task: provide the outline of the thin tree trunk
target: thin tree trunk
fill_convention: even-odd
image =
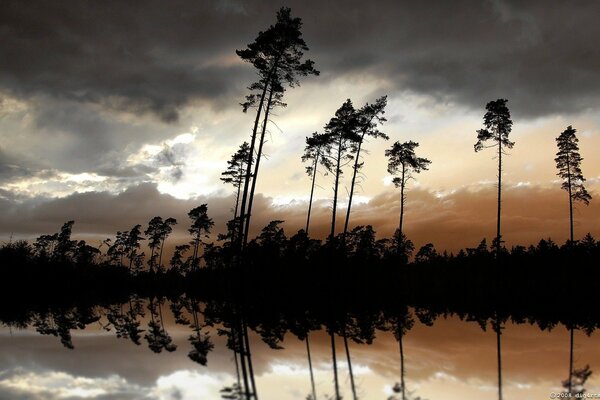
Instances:
[[[405,196],[404,194],[405,190],[406,180],[405,182],[406,167],[403,165],[401,180],[401,187],[400,208],[400,213],[399,230],[399,234],[401,238],[403,231],[403,218],[404,214]]]
[[[244,386],[244,392],[246,396],[246,399],[250,399],[251,395],[249,383],[248,378],[248,374],[246,362],[246,358],[245,353],[246,353],[242,332],[242,325],[240,321],[238,321],[238,326],[239,326],[237,334],[237,341],[239,348],[240,360],[243,380]]]
[[[341,400],[340,392],[339,387],[338,371],[337,366],[337,362],[335,344],[335,338],[333,330],[330,333],[331,341],[332,355],[333,367],[334,375],[335,393],[336,395],[335,400]]]
[[[243,232],[244,222],[246,218],[246,203],[248,200],[248,192],[250,187],[250,183],[252,168],[252,163],[258,127],[263,108],[267,90],[271,83],[272,78],[278,66],[279,59],[277,58],[268,74],[263,90],[262,90],[257,112],[253,128],[246,172],[240,214],[240,239],[239,249],[243,250],[245,244],[243,240]]]
[[[344,241],[348,229],[352,203],[354,190],[359,163],[361,147],[364,139],[365,134],[363,131],[358,147],[354,165],[353,169],[353,173],[350,190],[348,205],[346,212],[346,217],[344,225],[343,235]]]
[[[153,270],[154,257],[154,253],[155,251],[153,246],[151,249],[151,255],[149,265],[149,272],[152,272]]]
[[[333,205],[332,220],[330,237],[332,241],[335,235],[335,227],[337,207],[338,192],[340,172],[341,154],[341,146],[343,138],[342,139],[341,135],[338,144],[338,151],[336,167],[336,175],[334,187],[334,194]]]
[[[315,383],[312,364],[311,353],[309,341],[309,335],[307,332],[307,335],[305,339],[307,352],[310,375],[311,383],[312,396],[312,400],[317,400]]]
[[[573,205],[572,196],[571,173],[571,169],[569,157],[569,154],[567,154],[567,171],[568,185],[569,205],[570,227],[570,240],[572,245],[573,243],[574,238],[573,219]]]
[[[399,223],[398,244],[397,242],[398,250],[397,248],[399,254],[402,250],[403,238],[403,221],[405,201],[405,194],[404,196],[406,181],[405,179],[406,175],[406,168],[404,164],[402,166],[401,185],[400,208],[400,218]]]
[[[501,325],[497,319],[496,321],[496,326],[497,352],[498,374],[498,396],[499,400],[503,400],[502,389],[502,369],[501,346]]]
[[[399,328],[399,338],[398,343],[399,341],[400,363],[400,382],[401,386],[402,400],[406,400],[405,387],[406,389],[405,380],[405,367],[404,362],[403,339],[403,335]]]
[[[310,221],[312,206],[313,197],[316,178],[316,174],[317,170],[318,162],[320,156],[320,152],[318,151],[316,156],[315,159],[313,167],[313,172],[311,188],[307,218],[305,231],[308,237]]]
[[[239,249],[243,250],[244,245],[243,240],[243,228],[246,215],[245,211],[251,176],[255,145],[258,127],[267,90],[270,82],[266,82],[261,95],[255,120],[253,128],[251,141],[249,150],[245,176],[244,181],[244,188],[242,194],[242,199],[240,211],[239,238]]]
[[[257,395],[255,379],[251,355],[247,325],[246,327],[245,321],[242,320],[244,341],[246,349],[246,354],[248,365],[248,367],[252,389],[252,393],[255,400],[258,400],[258,395]]]
[[[352,392],[353,396],[353,400],[357,400],[357,397],[355,383],[354,378],[350,353],[349,346],[346,333],[344,329],[343,336],[345,349],[347,360],[351,385]]]
[[[162,240],[159,255],[158,269],[161,269],[162,265],[162,257],[164,245],[166,238],[167,237],[163,237]]]
[[[249,199],[248,207],[246,217],[243,233],[243,245],[245,246],[248,240],[249,230],[252,213],[252,209],[256,184],[257,180],[264,142],[267,124],[268,124],[268,119],[271,108],[272,99],[274,91],[272,85],[269,91],[269,95],[265,109],[264,122],[263,120],[262,130],[259,142],[259,146],[257,154],[251,188]]]
[[[496,258],[499,258],[500,254],[501,244],[501,199],[502,177],[502,145],[500,133],[497,134],[499,135],[498,142],[498,196],[497,219],[497,224],[496,247]]]
[[[572,326],[570,329],[570,347],[569,368],[568,389],[568,393],[572,393],[572,388],[573,366],[574,344],[574,330]]]

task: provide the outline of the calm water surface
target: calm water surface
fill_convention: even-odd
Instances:
[[[0,331],[0,399],[221,399],[225,389],[237,382],[235,353],[227,346],[227,327],[219,323],[208,327],[202,311],[194,315],[184,310],[178,323],[166,300],[159,308],[155,300],[152,314],[146,301],[140,301],[141,315],[136,316],[139,326],[139,346],[127,337],[119,337],[106,308],[96,307],[80,326],[73,329],[59,329],[69,324],[56,313],[43,318],[37,313],[25,328],[5,323]],[[426,326],[416,318],[414,325],[403,337],[406,394],[407,398],[454,400],[498,398],[497,336],[490,326],[484,331],[478,323],[464,321],[456,316],[437,317],[432,326]],[[562,325],[543,331],[534,325],[505,322],[501,337],[503,388],[504,399],[550,399],[552,394],[564,391],[560,383],[569,376],[570,332]],[[271,347],[263,340],[265,328],[261,327],[262,336],[250,328],[249,339],[258,399],[306,399],[311,390],[306,343],[288,331],[281,342],[271,340]],[[348,340],[357,395],[361,399],[400,399],[401,395],[392,389],[400,379],[399,343],[391,332],[378,330],[371,345]],[[335,392],[330,334],[324,329],[311,331],[309,335],[317,399],[334,399]],[[576,330],[574,334],[574,367],[589,365],[594,372],[600,365],[600,340],[597,333],[589,335]],[[353,399],[343,336],[335,335],[340,391],[344,399]],[[585,385],[588,394],[600,393],[600,373],[594,373]],[[113,308],[113,314],[128,313],[128,303]],[[193,348],[190,335],[201,350],[188,357]],[[202,350],[209,349],[204,367]]]

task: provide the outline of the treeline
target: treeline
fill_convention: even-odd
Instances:
[[[310,238],[303,229],[288,237],[281,226],[282,221],[271,221],[240,253],[229,235],[220,235],[220,241],[206,242],[205,236],[212,223],[206,214],[206,206],[201,206],[190,211],[190,243],[177,245],[170,261],[161,256],[174,220],[169,218],[158,224],[159,218],[151,219],[144,237],[140,224],[128,231],[118,232],[114,241],[106,240],[99,249],[71,238],[73,222],[69,220],[56,234],[40,236],[35,242],[16,241],[0,245],[0,272],[5,290],[46,291],[66,287],[88,293],[92,291],[125,293],[154,290],[180,291],[185,290],[217,297],[268,297],[279,291],[298,294],[300,302],[309,301],[308,297],[347,297],[355,294],[390,301],[399,296],[432,302],[445,297],[504,302],[505,297],[531,297],[530,290],[536,290],[535,296],[540,299],[556,294],[557,288],[577,287],[578,298],[583,299],[584,288],[593,289],[594,278],[598,277],[596,262],[600,255],[600,243],[589,234],[579,241],[571,241],[558,245],[550,239],[541,239],[537,245],[503,248],[500,254],[483,239],[479,245],[452,253],[438,251],[430,242],[416,250],[411,241],[397,231],[393,237],[378,239],[372,226],[360,226],[326,241]],[[141,249],[143,241],[148,241],[149,257]]]

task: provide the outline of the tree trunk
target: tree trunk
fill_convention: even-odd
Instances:
[[[254,124],[252,134],[247,163],[246,172],[244,179],[244,186],[240,211],[239,238],[239,246],[240,251],[243,250],[244,245],[243,240],[243,228],[246,215],[245,210],[247,201],[252,169],[252,164],[257,133],[259,123],[269,82],[266,82],[262,92]]]
[[[345,242],[346,234],[348,230],[350,216],[354,190],[356,178],[357,174],[361,148],[364,138],[365,132],[363,132],[358,147],[354,165],[350,191],[348,205],[346,213],[346,217],[344,225],[343,236]]]
[[[330,333],[331,342],[332,354],[333,369],[334,373],[335,397],[336,395],[335,400],[341,400],[340,392],[339,387],[338,371],[337,366],[337,362],[335,344],[335,338],[333,330]]]
[[[258,174],[266,130],[269,115],[271,108],[272,99],[273,95],[273,87],[271,86],[269,93],[269,95],[265,109],[265,114],[263,123],[262,130],[259,142],[259,146],[257,154],[252,182],[251,189],[249,197],[248,209],[246,214],[246,218],[243,230],[243,245],[245,246],[248,240],[249,230],[253,203],[255,190]]]
[[[309,341],[309,335],[307,331],[307,335],[305,339],[307,352],[310,375],[311,383],[312,396],[312,400],[317,400],[315,383],[312,364],[311,353]]]
[[[262,91],[254,124],[252,133],[252,137],[250,146],[244,185],[240,214],[240,238],[239,249],[243,250],[245,244],[243,241],[243,232],[244,222],[246,218],[246,203],[248,199],[248,192],[250,187],[250,183],[252,168],[252,163],[258,127],[266,95],[267,90],[271,83],[272,78],[278,66],[279,59],[276,59],[265,81],[264,87]]]
[[[241,367],[244,386],[244,391],[247,400],[251,398],[250,386],[249,384],[247,367],[246,362],[246,352],[242,332],[242,326],[241,321],[238,321],[237,343],[239,347],[238,348],[239,350]]]
[[[162,261],[162,257],[164,245],[166,238],[167,237],[163,237],[162,240],[159,255],[158,269],[161,269],[162,265],[161,266]]]
[[[496,247],[496,258],[499,258],[500,254],[501,244],[501,198],[502,176],[502,145],[500,133],[498,133],[498,195],[497,218],[497,224]]]
[[[573,205],[572,196],[571,173],[571,167],[570,162],[569,155],[567,152],[567,171],[568,185],[569,205],[570,227],[570,238],[571,244],[572,246],[574,240],[573,217]]]
[[[569,368],[568,389],[568,393],[572,393],[572,385],[573,369],[573,365],[574,343],[574,330],[572,326],[570,329],[570,347]]]
[[[501,325],[497,319],[496,321],[496,326],[497,352],[498,375],[498,400],[502,400],[503,397],[502,392],[502,369],[501,346]]]
[[[347,360],[349,372],[351,387],[353,396],[353,400],[357,400],[357,397],[355,384],[353,372],[351,359],[347,337],[345,330],[344,329],[343,336],[345,349]]]
[[[246,350],[246,355],[248,364],[248,368],[252,390],[252,394],[255,400],[258,400],[257,390],[256,389],[255,376],[254,376],[252,360],[251,356],[249,340],[247,327],[244,320],[242,320],[244,342]]]
[[[406,181],[406,168],[404,164],[402,164],[401,186],[400,209],[400,218],[399,222],[398,243],[397,242],[398,250],[397,248],[399,254],[402,250],[403,232],[403,220],[405,200],[405,194],[404,196]]]
[[[338,150],[336,166],[336,174],[334,188],[334,194],[332,216],[331,230],[330,237],[332,241],[335,236],[335,229],[337,206],[338,192],[340,172],[341,172],[340,168],[341,158],[341,147],[343,138],[340,136],[338,144]]]
[[[403,344],[403,335],[401,331],[399,326],[399,338],[398,343],[399,341],[400,363],[400,382],[401,386],[402,400],[406,400],[406,394],[405,375],[404,357]]]
[[[313,197],[317,170],[318,162],[320,155],[320,151],[318,151],[316,156],[315,159],[313,167],[313,172],[311,188],[307,218],[305,231],[307,236],[308,236],[310,221],[312,206]]]

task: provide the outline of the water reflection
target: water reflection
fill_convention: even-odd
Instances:
[[[150,360],[144,356],[135,363],[161,363],[169,357],[170,371],[161,375],[170,377],[173,392],[190,399],[392,399],[396,400],[435,399],[497,398],[502,399],[549,398],[551,393],[570,392],[574,395],[600,392],[591,371],[600,361],[600,355],[594,344],[592,321],[572,321],[557,328],[558,321],[531,318],[521,319],[500,312],[460,313],[401,305],[389,310],[324,308],[315,310],[264,309],[225,301],[201,302],[185,295],[174,298],[133,296],[118,304],[32,309],[20,315],[2,319],[8,333],[1,336],[2,351],[0,389],[12,394],[0,398],[14,398],[28,387],[18,379],[20,371],[29,371],[21,357],[23,348],[37,342],[30,332],[56,338],[67,349],[79,348],[79,342],[98,341],[112,335],[129,348],[111,341],[103,346],[123,349],[123,355],[112,354],[115,372],[85,375],[105,379],[110,375],[122,376],[115,366],[123,362],[131,348],[147,348],[158,357]],[[189,387],[187,393],[180,387],[186,379],[180,373],[183,368],[189,370],[191,361],[198,365],[197,374],[205,379],[204,389]],[[147,392],[141,386],[122,398],[171,398],[158,392]],[[70,398],[100,398],[91,382],[86,396],[69,393]],[[47,360],[46,373],[63,372]],[[77,350],[68,356],[81,363]],[[117,383],[105,383],[103,387],[118,387]]]

